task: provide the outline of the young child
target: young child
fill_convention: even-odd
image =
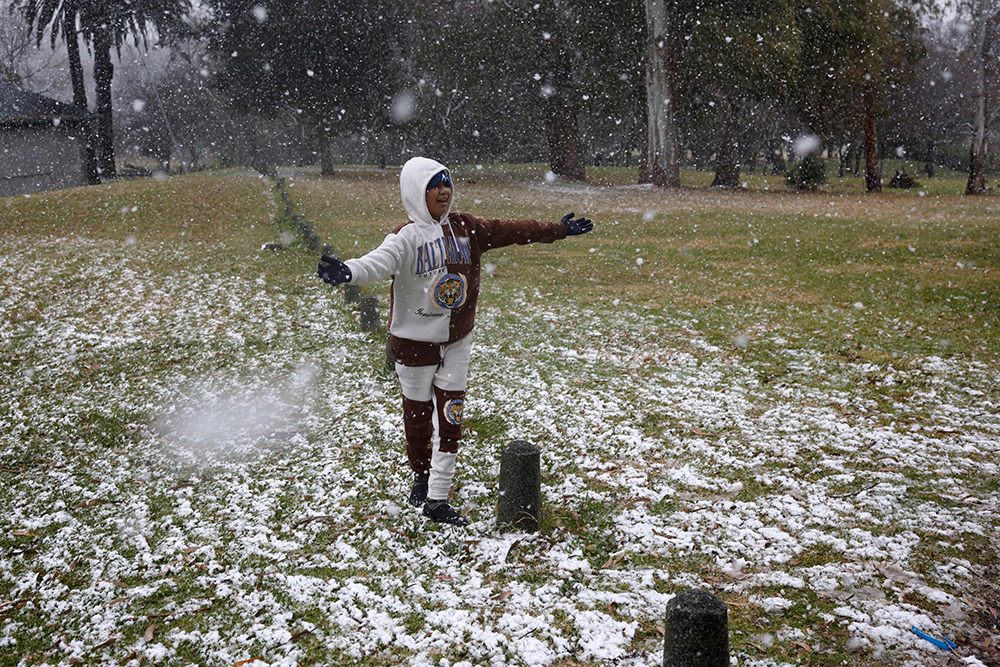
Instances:
[[[466,526],[467,520],[448,503],[462,431],[462,416],[481,273],[480,259],[483,252],[514,244],[547,243],[593,230],[592,221],[568,214],[556,223],[527,220],[483,220],[464,213],[450,213],[454,191],[448,168],[433,160],[415,156],[403,166],[400,176],[402,201],[410,220],[387,235],[380,246],[362,257],[344,261],[324,255],[318,269],[319,276],[330,285],[345,283],[364,285],[392,276],[390,326],[390,345],[401,387],[407,455],[414,479],[408,501],[435,522]]]

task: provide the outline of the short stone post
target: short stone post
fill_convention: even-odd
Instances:
[[[540,449],[534,444],[521,440],[516,440],[509,443],[502,453],[498,486],[497,523],[501,530],[515,530],[525,532],[537,532],[542,516],[540,480]]]
[[[362,299],[362,289],[360,285],[352,284],[344,284],[344,302],[348,304],[359,303]]]
[[[391,334],[388,330],[386,333],[386,357],[385,362],[386,370],[390,372],[395,372],[395,363],[391,345]]]
[[[667,604],[664,631],[664,646],[663,667],[730,667],[729,649],[728,614],[726,604],[710,592],[697,589],[691,589],[678,594]]]
[[[377,331],[380,327],[380,318],[378,297],[372,295],[364,297],[361,301],[360,315],[361,329],[364,332]]]

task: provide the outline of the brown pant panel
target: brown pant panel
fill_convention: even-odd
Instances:
[[[432,418],[434,406],[433,401],[415,401],[404,397],[402,399],[407,454],[410,466],[416,477],[425,479],[429,474],[431,464],[433,427]]]
[[[395,363],[405,366],[419,366],[438,365],[441,361],[441,343],[429,343],[400,338],[395,336],[390,336],[390,347]]]
[[[449,391],[441,389],[435,386],[434,389],[437,403],[440,444],[440,451],[446,453],[457,453],[462,435],[462,425],[465,391]]]

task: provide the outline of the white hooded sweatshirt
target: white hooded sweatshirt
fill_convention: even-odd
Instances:
[[[431,159],[415,156],[403,166],[400,176],[401,198],[409,220],[387,236],[379,247],[360,258],[345,260],[352,273],[352,284],[368,284],[393,276],[390,332],[396,338],[420,343],[443,344],[455,341],[472,332],[480,282],[480,257],[483,252],[508,245],[555,241],[566,237],[565,225],[527,220],[483,220],[463,214],[446,212],[439,221],[433,219],[426,205],[427,185],[435,175],[443,171],[450,174],[447,167]],[[430,362],[414,352],[402,358],[394,343],[397,362],[407,365],[423,365]]]

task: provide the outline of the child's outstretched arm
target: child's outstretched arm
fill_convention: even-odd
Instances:
[[[330,255],[324,255],[317,271],[318,275],[326,282],[332,285],[347,283],[362,285],[369,284],[393,275],[401,269],[404,250],[404,243],[397,234],[392,233],[386,236],[381,245],[362,257],[348,260],[344,262]]]
[[[517,244],[522,245],[533,243],[550,243],[563,239],[568,236],[589,233],[595,224],[587,218],[573,218],[574,213],[569,213],[557,222],[542,222],[535,220],[482,220],[466,214],[459,214],[465,221],[473,226],[480,237],[480,245],[484,252],[489,250]]]

